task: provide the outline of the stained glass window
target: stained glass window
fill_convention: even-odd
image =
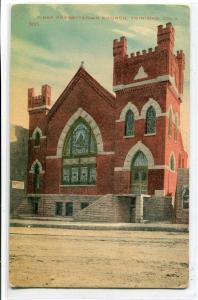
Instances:
[[[70,185],[87,185],[96,183],[96,166],[93,162],[93,157],[95,160],[97,150],[95,138],[88,124],[84,120],[80,118],[76,122],[72,127],[66,139],[63,152],[63,156],[66,160],[66,164],[63,158],[63,169],[62,178],[63,184]],[[90,163],[90,158],[92,159]]]
[[[156,131],[156,113],[154,108],[152,107],[154,106],[150,106],[147,111],[146,116],[146,133],[150,134],[151,133],[155,133]]]
[[[148,162],[146,156],[142,153],[144,152],[139,151],[138,152],[135,157],[133,161],[133,166],[147,166],[148,164]]]
[[[67,168],[63,168],[63,181],[67,184],[71,183],[70,182],[70,169],[66,167]]]
[[[86,184],[88,180],[88,167],[81,167],[80,181],[82,184]]]
[[[94,183],[96,183],[96,167],[94,166],[90,168],[90,175],[89,182],[93,184]]]
[[[130,136],[134,135],[134,113],[130,110],[129,109],[126,115],[125,122],[125,136]]]
[[[96,165],[92,165],[88,164],[86,166],[82,165],[64,166],[63,167],[63,175],[62,179],[64,184],[69,185],[76,185],[81,184],[79,185],[95,184],[96,182]]]
[[[96,143],[90,128],[82,121],[81,121],[77,123],[76,128],[75,126],[71,132],[70,132],[68,141],[67,141],[65,146],[63,155],[68,157],[69,156],[87,156],[87,155],[96,153]]]
[[[71,183],[74,183],[72,184],[78,183],[79,171],[78,167],[72,167],[71,170]]]
[[[137,194],[146,194],[148,189],[148,166],[148,162],[146,157],[143,152],[139,151],[135,154],[133,161],[132,159],[132,193]]]

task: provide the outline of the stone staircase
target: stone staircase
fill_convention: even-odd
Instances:
[[[74,217],[74,221],[78,221],[79,222],[83,221],[90,222],[105,222],[110,223],[121,222],[119,223],[125,222],[129,222],[129,213],[128,204],[126,201],[122,201],[115,196],[111,194],[107,194],[107,195],[102,196],[87,207],[83,209]]]
[[[31,210],[32,210],[30,202],[28,202],[26,197],[25,197],[21,199],[20,200],[17,206],[16,206],[14,211],[13,212],[12,216],[17,216],[21,214],[25,215],[25,214],[29,215],[31,214]]]

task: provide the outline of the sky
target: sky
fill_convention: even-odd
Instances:
[[[55,102],[77,71],[82,61],[86,70],[102,85],[112,93],[113,61],[112,46],[113,40],[122,36],[126,36],[128,44],[128,54],[157,46],[157,26],[171,21],[175,29],[175,52],[183,48],[186,59],[184,90],[184,100],[181,106],[181,126],[185,148],[189,151],[189,7],[180,5],[77,5],[55,5],[19,4],[12,6],[11,29],[11,83],[10,90],[11,104],[10,119],[11,123],[28,128],[27,97],[27,88],[34,87],[36,95],[41,93],[41,85],[48,84],[52,87],[52,103]]]

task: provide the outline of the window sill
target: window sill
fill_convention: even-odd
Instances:
[[[96,184],[89,184],[85,185],[75,184],[77,185],[73,184],[68,184],[70,185],[65,184],[61,184],[60,187],[93,187],[94,186],[95,188]]]
[[[39,146],[33,146],[33,148],[38,148],[36,149],[40,148],[40,144]]]
[[[134,136],[135,135],[132,135],[128,136],[124,136],[124,138],[129,139],[129,138],[133,138]]]
[[[156,131],[155,133],[145,133],[144,136],[155,136],[156,135]]]

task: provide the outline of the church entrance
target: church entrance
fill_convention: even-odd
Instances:
[[[132,194],[140,195],[141,194],[147,194],[148,192],[148,162],[146,157],[142,151],[138,151],[135,155],[132,161],[131,170],[131,188]]]

